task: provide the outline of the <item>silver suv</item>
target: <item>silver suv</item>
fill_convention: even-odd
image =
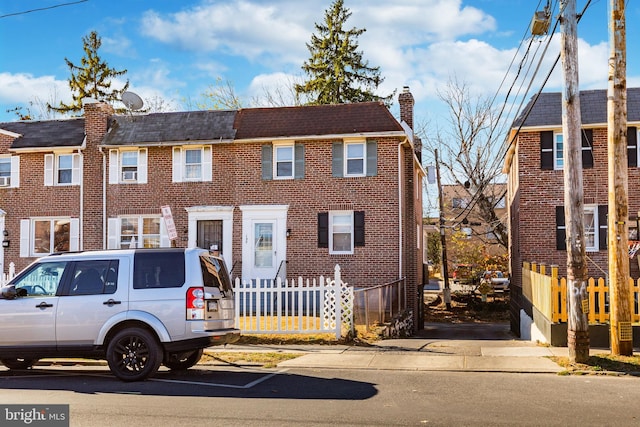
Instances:
[[[28,369],[41,358],[72,357],[105,358],[114,376],[124,381],[142,380],[156,373],[161,364],[173,370],[188,369],[200,360],[205,347],[238,341],[240,333],[235,327],[235,303],[229,275],[222,259],[202,249],[131,249],[55,254],[40,258],[15,277],[1,292],[0,303],[0,362],[10,369]]]

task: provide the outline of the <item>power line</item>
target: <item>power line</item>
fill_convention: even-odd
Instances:
[[[79,1],[64,3],[60,4],[41,8],[34,9],[18,12],[2,15],[0,15],[0,19],[8,17],[21,15],[36,12],[52,9],[66,6],[73,5],[85,2],[87,2],[90,0],[77,0]]]

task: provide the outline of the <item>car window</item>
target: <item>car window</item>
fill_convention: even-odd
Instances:
[[[26,271],[11,282],[18,289],[23,289],[27,292],[27,296],[52,296],[57,293],[67,262],[58,261],[56,262],[44,262],[36,264],[30,269]]]
[[[115,293],[117,285],[118,260],[89,260],[87,261],[80,261],[75,263],[69,291],[69,295],[92,295],[109,293]]]
[[[147,252],[142,251],[136,253],[134,257],[134,280],[133,289],[156,288],[167,288],[182,287],[185,282],[185,264],[183,251],[151,252]]]
[[[231,283],[229,277],[225,264],[219,259],[204,254],[200,256],[200,261],[204,286],[215,287],[219,288],[222,291],[227,291],[232,289]]]

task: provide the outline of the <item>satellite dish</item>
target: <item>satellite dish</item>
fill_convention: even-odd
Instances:
[[[121,100],[125,105],[128,108],[132,110],[140,110],[143,106],[143,100],[136,94],[132,92],[126,91],[122,93]]]

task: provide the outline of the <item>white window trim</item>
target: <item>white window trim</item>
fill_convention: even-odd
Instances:
[[[351,140],[345,139],[344,143],[343,160],[344,158],[343,167],[343,177],[363,177],[367,176],[367,143],[365,139]],[[362,156],[363,169],[362,173],[348,173],[348,165],[349,161],[348,152],[348,147],[351,145],[363,145],[363,158]]]
[[[159,241],[160,239],[160,248],[171,247],[171,241],[169,238],[166,225],[163,217],[159,215],[122,215],[117,217],[108,219],[107,230],[108,237],[107,242],[107,249],[121,249],[121,222],[122,218],[136,218],[138,222],[136,239],[136,247],[141,247],[140,242],[142,241],[143,219],[153,218],[154,219],[160,218]]]
[[[70,224],[69,247],[69,251],[78,251],[80,242],[79,235],[79,218],[63,217],[33,217],[28,219],[22,219],[20,222],[20,257],[41,257],[49,255],[52,252],[46,253],[35,253],[33,250],[33,245],[35,238],[34,234],[35,230],[34,223],[37,221],[49,221],[52,223],[59,220],[69,220]]]
[[[4,155],[0,155],[0,158],[9,160],[10,168],[9,180],[3,179],[0,183],[0,188],[15,188],[19,187],[19,170],[20,160],[19,156]]]
[[[594,236],[594,247],[586,246],[585,247],[586,252],[599,252],[599,233],[600,227],[598,213],[598,205],[584,205],[583,210],[584,213],[590,212],[593,214],[594,222],[593,232]],[[583,217],[583,227],[584,225],[584,215]],[[586,226],[585,231],[586,233]]]
[[[181,182],[211,182],[213,177],[212,168],[212,147],[208,146],[183,146],[181,147],[174,147],[172,151],[172,182],[176,183]],[[196,150],[201,149],[201,176],[197,179],[187,179],[185,175],[186,167],[186,161],[185,150]]]
[[[564,151],[562,151],[562,158],[558,157],[558,137],[562,137],[563,149],[564,149],[564,138],[562,132],[554,132],[553,141],[553,162],[554,170],[563,170],[564,160]],[[562,160],[562,167],[557,163]]]
[[[272,171],[274,180],[286,180],[295,178],[295,162],[296,158],[295,151],[295,142],[273,142],[273,158],[272,162],[273,166]],[[291,175],[287,176],[279,176],[277,171],[278,167],[278,148],[291,148],[291,161],[290,159],[291,167]]]
[[[329,230],[329,253],[333,255],[347,254],[350,255],[354,253],[355,228],[354,221],[354,211],[329,211],[329,222],[328,226]],[[337,251],[333,249],[333,234],[334,236],[333,225],[334,217],[343,215],[350,215],[350,219],[349,224],[351,228],[350,231],[351,240],[350,245],[350,250],[344,251]]]
[[[137,149],[113,149],[109,150],[109,184],[147,184],[147,164],[148,152],[146,148],[139,148]],[[122,157],[123,153],[137,151],[138,155],[137,162],[137,169],[136,173],[137,175],[135,180],[122,180]]]
[[[44,159],[44,186],[69,186],[80,185],[82,177],[82,157],[80,153],[74,153],[69,151],[67,152],[60,152],[49,154],[45,154]],[[71,156],[71,164],[72,162],[71,171],[71,183],[60,183],[58,179],[59,165],[60,156]]]

